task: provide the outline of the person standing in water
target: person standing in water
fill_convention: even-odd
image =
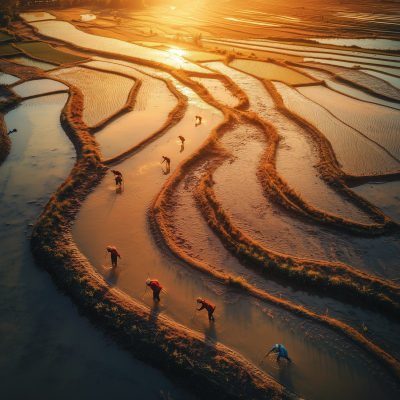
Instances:
[[[123,180],[122,175],[117,175],[115,178],[116,185],[118,185],[118,183],[121,187]]]
[[[201,308],[198,309],[196,308],[197,311],[200,311],[205,308],[208,312],[208,316],[210,321],[212,320],[214,321],[215,319],[213,315],[213,314],[215,310],[216,306],[210,302],[206,300],[204,300],[199,297],[198,299],[197,297],[197,303],[201,304],[202,305]]]
[[[202,122],[202,117],[200,116],[196,116],[196,125],[199,124],[203,123]]]
[[[153,300],[158,300],[160,303],[160,293],[163,287],[159,284],[158,280],[152,279],[154,280],[152,280],[148,278],[146,281],[146,285],[150,287],[153,291]]]
[[[118,175],[116,176],[121,176],[122,178],[122,173],[118,170],[111,170],[111,171],[114,175],[114,176]]]
[[[107,246],[107,251],[111,253],[111,257],[112,265],[118,266],[117,265],[118,256],[121,260],[121,257],[116,247],[112,246]]]
[[[276,362],[277,361],[278,362],[281,357],[287,359],[289,363],[292,360],[288,357],[288,353],[285,347],[280,344],[276,344],[268,353],[264,358],[268,356],[271,352],[276,352],[278,353]]]
[[[170,161],[171,162],[170,158],[163,156],[162,155],[163,160],[161,164],[165,163],[163,162],[166,161],[166,164],[169,169],[170,165]]]
[[[184,145],[185,139],[183,136],[179,136],[180,141],[181,139],[182,145]]]

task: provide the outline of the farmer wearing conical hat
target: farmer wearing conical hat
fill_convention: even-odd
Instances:
[[[112,265],[113,265],[117,266],[117,262],[118,256],[121,260],[121,257],[116,247],[112,246],[107,246],[107,251],[111,253],[111,257]]]
[[[152,281],[149,277],[146,281],[146,285],[150,287],[153,291],[153,300],[157,300],[160,301],[160,297],[159,296],[161,291],[163,287],[159,284],[158,280],[153,279]]]
[[[212,314],[214,313],[216,306],[210,302],[206,300],[204,300],[199,297],[198,299],[197,297],[197,303],[201,304],[202,305],[201,308],[197,309],[197,311],[200,311],[205,308],[208,312],[208,316],[210,321],[212,320],[214,321],[215,319]]]

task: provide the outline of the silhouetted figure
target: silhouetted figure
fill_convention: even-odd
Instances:
[[[120,185],[121,187],[123,180],[123,179],[121,175],[117,175],[115,178],[116,185]]]
[[[208,316],[210,321],[212,320],[214,321],[215,319],[212,314],[214,313],[216,306],[210,302],[206,300],[204,300],[199,297],[198,299],[197,297],[197,303],[199,303],[202,305],[200,309],[197,309],[197,311],[200,311],[205,308],[208,312]]]
[[[153,300],[157,300],[160,301],[160,297],[159,296],[161,291],[163,287],[159,284],[158,280],[152,280],[148,278],[146,281],[146,285],[150,287],[153,291]]]
[[[121,176],[122,178],[122,173],[118,170],[111,170],[111,171],[114,175],[115,176]]]
[[[107,251],[111,253],[111,257],[112,265],[113,265],[117,266],[117,262],[118,256],[121,260],[121,257],[116,247],[112,246],[107,246]]]
[[[182,145],[183,145],[185,141],[185,138],[183,136],[179,136],[180,141],[181,139]]]
[[[271,352],[276,352],[278,353],[276,362],[277,361],[278,362],[281,357],[287,359],[289,363],[292,360],[288,357],[288,353],[285,347],[280,344],[276,344],[268,353],[264,358],[268,356]]]
[[[170,166],[170,160],[171,162],[170,158],[163,156],[162,155],[163,160],[161,164],[163,164],[165,160],[167,167],[168,169]]]
[[[17,129],[12,129],[14,130],[10,130],[8,133],[8,135],[9,135],[14,132],[17,132]]]
[[[196,126],[201,124],[202,122],[202,117],[200,116],[196,116],[196,120],[195,124]]]

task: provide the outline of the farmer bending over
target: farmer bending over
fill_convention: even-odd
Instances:
[[[114,176],[118,175],[116,176],[121,176],[122,178],[122,173],[118,170],[111,170],[111,171],[114,175]]]
[[[201,308],[197,309],[197,311],[200,311],[205,308],[208,312],[208,314],[209,320],[213,320],[214,321],[215,319],[212,314],[214,313],[216,306],[210,302],[206,300],[204,300],[199,297],[198,299],[197,297],[197,303],[199,303],[202,305]]]
[[[266,356],[267,356],[272,352],[276,352],[278,353],[276,362],[277,361],[278,362],[281,357],[287,359],[289,363],[292,360],[288,357],[288,353],[285,347],[280,344],[276,344],[269,352]]]
[[[111,253],[111,257],[112,265],[118,266],[117,265],[117,258],[119,257],[121,260],[121,257],[116,247],[112,246],[107,246],[107,251]]]
[[[146,285],[150,287],[153,291],[153,300],[157,300],[160,301],[160,297],[159,296],[161,291],[163,287],[159,284],[158,280],[152,280],[148,278],[146,281]]]
[[[162,155],[163,160],[161,164],[164,163],[165,160],[166,162],[167,167],[170,167],[170,158],[163,156]]]
[[[181,139],[182,145],[183,145],[185,141],[185,138],[183,136],[179,136],[180,141]]]

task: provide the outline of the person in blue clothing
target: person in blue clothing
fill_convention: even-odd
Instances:
[[[276,344],[268,353],[264,358],[268,356],[271,352],[276,352],[278,353],[276,362],[277,361],[278,362],[281,357],[287,359],[289,363],[292,360],[288,357],[288,353],[285,347],[280,344]]]

